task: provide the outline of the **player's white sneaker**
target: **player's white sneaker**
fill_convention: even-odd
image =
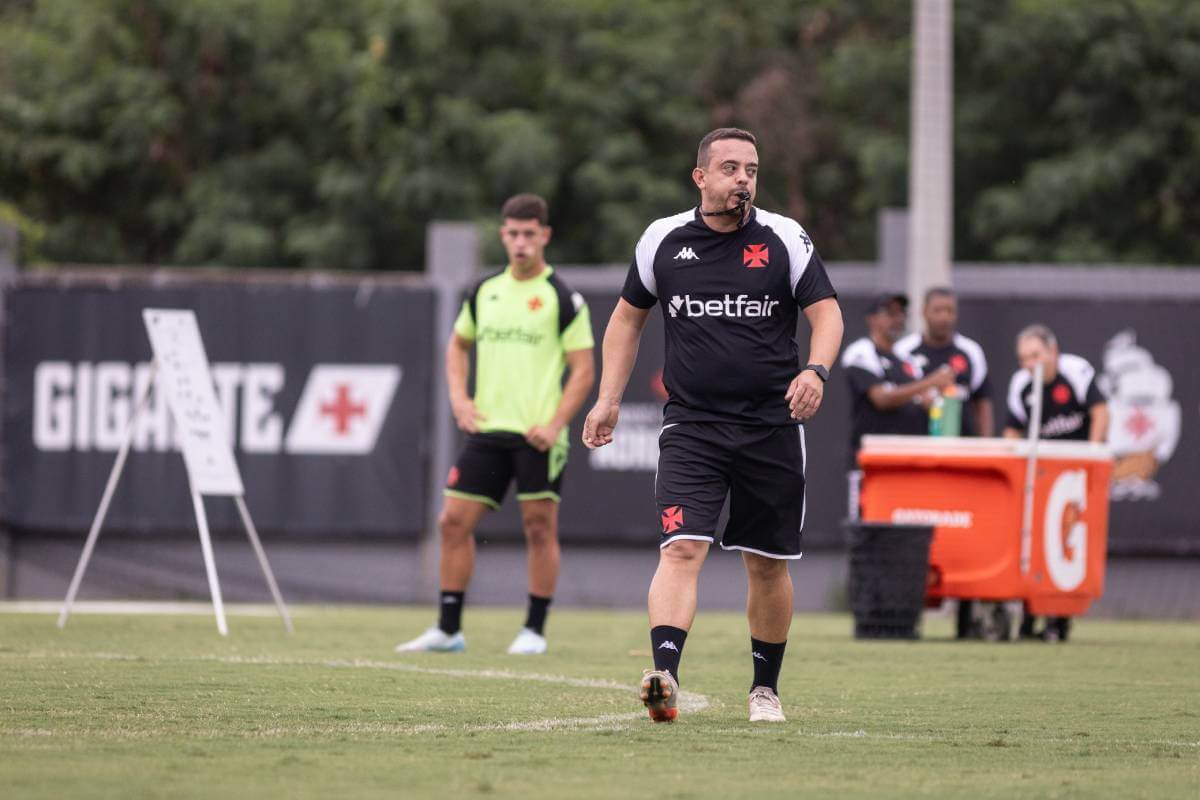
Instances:
[[[507,653],[517,655],[531,655],[544,654],[547,649],[547,642],[543,636],[528,628],[522,628],[508,648]]]
[[[460,652],[465,650],[465,638],[461,630],[450,636],[435,625],[412,640],[400,644],[395,647],[395,652]]]
[[[785,722],[786,720],[782,710],[781,703],[776,693],[766,686],[755,686],[750,692],[748,700],[750,722]]]

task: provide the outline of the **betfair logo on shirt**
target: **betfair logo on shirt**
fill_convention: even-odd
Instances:
[[[669,312],[672,319],[682,314],[688,317],[715,317],[754,318],[771,317],[775,308],[781,303],[777,300],[771,300],[769,294],[760,299],[752,299],[748,294],[740,294],[736,296],[726,294],[720,299],[710,299],[706,300],[692,299],[690,295],[672,296],[669,305]]]
[[[478,330],[477,341],[482,342],[500,342],[531,345],[537,345],[543,340],[543,335],[535,331],[526,330],[518,327],[504,328],[498,328],[486,326]]]

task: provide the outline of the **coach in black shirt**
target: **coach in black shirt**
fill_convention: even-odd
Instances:
[[[727,496],[731,515],[719,542],[724,550],[740,550],[748,577],[749,657],[755,671],[749,698],[750,721],[784,722],[776,687],[792,612],[792,586],[786,563],[801,556],[801,531],[805,510],[804,473],[805,448],[802,422],[815,415],[842,338],[842,319],[835,292],[811,240],[797,221],[753,206],[759,167],[755,137],[746,131],[724,127],[702,138],[692,178],[700,194],[700,206],[650,224],[640,240],[621,296],[609,322],[603,344],[603,371],[597,403],[585,420],[583,439],[590,449],[612,442],[622,396],[635,360],[640,335],[651,309],[657,305],[663,314],[666,347],[663,384],[668,391],[655,492],[661,526],[660,559],[648,598],[654,668],[643,674],[642,698],[653,721],[675,719],[680,655],[696,610],[697,580],[701,564],[715,538],[718,518]],[[812,330],[806,363],[802,363],[795,332],[802,312]]]

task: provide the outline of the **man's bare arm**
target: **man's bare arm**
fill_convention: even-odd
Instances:
[[[930,389],[941,390],[955,382],[955,374],[948,365],[942,365],[932,374],[915,382],[899,385],[884,383],[875,384],[868,391],[868,398],[875,407],[881,410],[891,410],[902,407]]]
[[[578,413],[594,383],[595,373],[593,347],[579,350],[567,352],[565,356],[569,373],[559,404],[551,421],[545,425],[535,426],[526,431],[526,438],[529,443],[543,452],[553,446],[563,428],[569,425],[571,419]]]
[[[641,335],[651,310],[637,308],[622,298],[618,300],[606,329],[602,345],[602,365],[600,387],[597,402],[584,421],[583,442],[590,448],[602,446],[612,441],[613,430],[617,422],[620,402],[626,387],[636,359]]]
[[[476,408],[471,397],[467,393],[467,383],[470,367],[470,351],[474,342],[463,338],[456,333],[452,333],[445,352],[447,386],[452,409],[457,425],[461,430],[471,433],[478,432],[478,423],[485,418]]]
[[[811,331],[808,363],[819,364],[828,370],[834,365],[841,344],[844,328],[840,306],[835,298],[827,298],[811,304],[803,310],[812,330]],[[792,381],[785,395],[792,418],[802,420],[808,420],[817,412],[823,399],[824,381],[809,369],[799,373]]]
[[[1109,415],[1107,404],[1103,403],[1097,403],[1090,407],[1091,424],[1089,430],[1089,441],[1102,443],[1106,441],[1109,425]]]
[[[995,428],[993,404],[990,398],[984,397],[980,397],[973,401],[973,408],[977,435],[981,437],[992,437],[995,433]]]

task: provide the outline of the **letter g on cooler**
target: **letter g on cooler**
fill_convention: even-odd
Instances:
[[[1043,533],[1043,550],[1048,574],[1053,585],[1060,591],[1068,592],[1077,589],[1082,583],[1087,573],[1087,525],[1082,513],[1086,510],[1087,488],[1086,470],[1067,470],[1057,477],[1050,491],[1046,504]]]

